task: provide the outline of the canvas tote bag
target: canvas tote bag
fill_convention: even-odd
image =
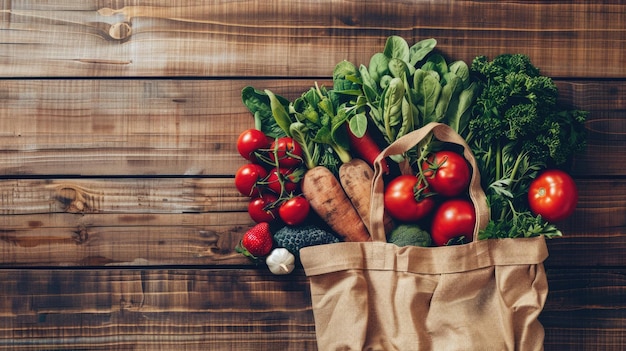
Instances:
[[[341,350],[434,350],[438,351],[457,350],[503,351],[508,350],[543,350],[544,330],[537,318],[543,308],[548,289],[543,263],[548,254],[544,237],[478,240],[477,233],[489,221],[489,213],[475,161],[470,149],[460,136],[445,124],[432,123],[397,140],[380,154],[374,168],[371,229],[372,242],[345,242],[301,248],[300,257],[306,274],[309,278],[318,347],[320,351]],[[437,247],[400,247],[386,242],[383,226],[383,185],[379,161],[384,157],[402,153],[422,141],[431,131],[438,140],[460,144],[473,170],[469,193],[476,210],[477,221],[472,242],[464,245]]]

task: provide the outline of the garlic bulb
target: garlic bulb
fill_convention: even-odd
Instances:
[[[292,272],[295,266],[295,256],[285,248],[276,248],[266,257],[266,263],[269,269],[273,274],[280,275],[288,274]]]

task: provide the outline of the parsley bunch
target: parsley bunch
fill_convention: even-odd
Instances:
[[[481,238],[547,235],[548,237],[561,235],[557,228],[533,215],[528,208],[527,197],[529,186],[540,170],[550,167],[564,167],[573,154],[584,151],[586,137],[584,125],[588,112],[568,108],[558,102],[558,88],[549,77],[543,76],[525,54],[502,54],[490,61],[484,56],[477,56],[472,63],[470,70],[482,89],[473,107],[468,133],[464,136],[472,148],[478,162],[483,184],[491,208],[492,222],[481,234]]]

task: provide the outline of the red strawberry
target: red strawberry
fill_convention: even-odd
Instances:
[[[238,246],[237,251],[252,258],[260,257],[269,254],[273,246],[273,239],[270,230],[269,223],[265,222],[257,224],[246,232]]]

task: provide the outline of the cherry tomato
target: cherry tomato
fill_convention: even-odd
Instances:
[[[293,174],[293,170],[286,168],[275,168],[269,171],[269,175],[267,179],[267,188],[277,194],[282,194],[281,180],[284,187],[285,194],[289,194],[297,192],[299,188],[299,179]]]
[[[278,158],[278,163],[280,167],[293,168],[297,166],[302,163],[303,159],[303,151],[301,147],[295,140],[290,137],[282,137],[275,139],[272,143],[270,147],[270,158],[272,162],[276,162],[274,151],[275,150],[276,155]]]
[[[242,132],[239,136],[237,142],[237,149],[241,156],[248,160],[256,163],[257,159],[254,152],[259,152],[263,149],[268,149],[270,142],[266,135],[262,131],[252,128],[254,129],[248,129]]]
[[[248,208],[248,212],[250,216],[256,223],[260,223],[265,222],[270,223],[278,218],[278,207],[271,207],[278,199],[276,195],[269,193],[260,195],[262,196],[254,198],[249,202]]]
[[[438,207],[433,216],[431,228],[431,235],[434,243],[438,246],[442,246],[451,243],[455,243],[468,242],[472,241],[476,218],[475,210],[473,204],[469,200],[461,199],[450,199],[445,201]]]
[[[415,222],[427,216],[433,209],[435,205],[434,200],[429,191],[422,182],[418,182],[418,177],[411,175],[402,175],[393,179],[388,185],[384,195],[384,205],[390,216],[395,219],[407,222]]]
[[[468,164],[464,157],[457,153],[452,151],[439,151],[430,155],[426,161],[422,165],[422,169],[431,190],[445,197],[455,197],[461,194],[467,190],[470,182],[471,172]]]
[[[239,192],[244,195],[249,197],[258,196],[260,192],[259,189],[258,183],[263,180],[268,176],[267,172],[262,166],[253,163],[249,163],[244,165],[239,168],[235,175],[235,185]]]
[[[304,197],[300,196],[296,196],[287,200],[280,205],[279,210],[279,215],[282,221],[289,225],[297,225],[302,223],[306,219],[308,215],[310,210],[310,206],[308,201]]]
[[[575,210],[578,200],[578,190],[573,178],[563,171],[554,169],[550,169],[543,172],[530,184],[528,196],[529,204],[531,210],[535,215],[539,215],[548,222],[556,222],[561,221],[572,215]]]

